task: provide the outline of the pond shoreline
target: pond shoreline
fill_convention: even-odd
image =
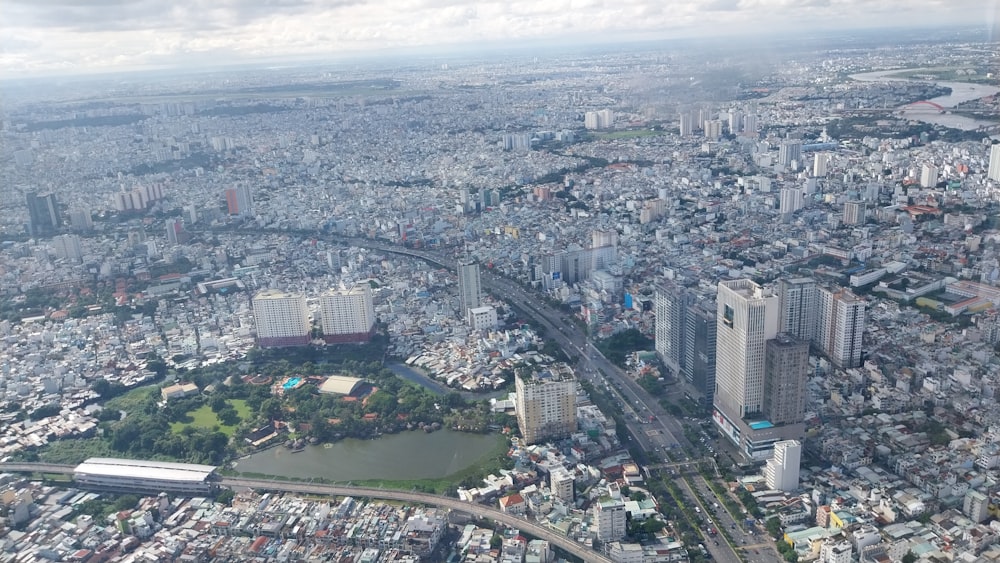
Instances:
[[[448,480],[453,484],[462,477],[495,464],[506,453],[508,446],[507,437],[496,433],[480,434],[443,429],[429,433],[419,430],[405,431],[368,440],[347,439],[328,444],[308,445],[299,450],[291,450],[282,446],[269,448],[238,459],[228,465],[226,470],[248,475],[280,476],[284,479],[299,480],[322,480],[326,482],[437,482]]]

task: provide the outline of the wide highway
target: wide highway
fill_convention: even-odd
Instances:
[[[687,438],[680,422],[662,408],[658,400],[652,396],[636,381],[604,357],[592,342],[588,334],[567,317],[568,313],[553,307],[541,296],[515,281],[484,268],[481,272],[481,286],[496,297],[516,307],[546,331],[546,336],[551,339],[570,357],[580,357],[581,376],[595,385],[606,385],[621,397],[628,430],[641,449],[647,452],[656,452],[675,462],[691,461],[686,454],[697,450]],[[737,545],[731,545],[718,536],[718,541],[707,540],[704,547],[721,563],[740,563],[744,561],[767,563],[783,561],[774,549],[762,549],[756,553],[744,547],[748,541],[740,527],[733,528],[732,523],[720,515],[718,524],[730,524],[728,531]],[[437,252],[406,248],[383,241],[332,235],[337,241],[354,246],[417,258],[445,269],[455,270],[458,259]],[[690,506],[702,506],[687,479],[675,479]],[[698,489],[709,489],[705,480],[698,472],[690,472],[690,480]],[[324,236],[313,232],[310,236]],[[745,550],[743,557],[737,552]],[[768,542],[766,535],[762,540]]]
[[[654,452],[680,463],[692,461],[686,454],[696,450],[687,438],[679,421],[663,409],[658,400],[653,397],[632,378],[608,360],[593,344],[588,334],[567,317],[568,313],[557,309],[548,304],[545,299],[512,280],[495,274],[489,270],[481,270],[481,285],[496,297],[516,307],[544,329],[547,337],[552,339],[570,357],[578,356],[581,377],[596,385],[605,385],[616,392],[622,399],[626,423],[630,434],[643,451]],[[736,545],[729,544],[721,534],[703,544],[715,560],[721,563],[741,563],[745,560],[766,563],[781,560],[747,552],[743,558],[738,551],[745,543],[741,529],[730,526],[727,531],[734,539]],[[448,269],[455,269],[456,260],[433,252],[409,249],[363,239],[351,239],[350,244],[418,258]],[[675,479],[689,506],[699,506],[706,518],[710,517],[709,506],[702,505],[687,479]],[[696,487],[708,489],[708,484],[698,472],[687,472]],[[732,524],[719,517],[718,525]],[[703,498],[713,499],[715,494]]]

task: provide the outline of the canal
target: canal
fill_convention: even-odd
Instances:
[[[400,363],[393,363],[386,366],[400,378],[423,387],[436,395],[443,395],[453,392],[458,392],[465,400],[470,401],[488,400],[494,398],[506,398],[511,391],[507,390],[487,391],[475,392],[450,388],[442,382],[433,378],[420,368],[413,367]]]
[[[443,478],[483,462],[487,459],[506,451],[506,437],[496,434],[476,434],[445,430],[435,432],[409,431],[368,440],[347,439],[331,444],[308,446],[298,453],[281,446],[254,454],[237,462],[234,469],[243,474],[273,475],[305,479],[319,478],[340,482],[371,480],[411,480]]]

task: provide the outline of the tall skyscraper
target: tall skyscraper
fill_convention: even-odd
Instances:
[[[802,188],[784,187],[780,190],[779,211],[784,218],[786,218],[803,207],[804,198]]]
[[[845,225],[857,225],[864,224],[866,219],[866,203],[859,201],[849,201],[844,203],[843,221]]]
[[[672,283],[666,283],[657,286],[654,301],[655,325],[655,349],[661,360],[675,375],[680,373],[685,360],[686,317],[688,308],[693,301],[692,295],[684,288]]]
[[[28,230],[30,236],[46,236],[54,234],[62,225],[57,202],[55,195],[51,193],[40,195],[36,192],[26,192],[25,199],[29,217]]]
[[[783,166],[790,167],[794,163],[801,165],[802,143],[800,140],[785,140],[779,147],[779,152],[778,163]]]
[[[991,145],[988,173],[988,178],[992,180],[1000,182],[1000,143]]]
[[[777,336],[779,321],[779,299],[772,291],[747,279],[720,282],[718,286],[717,303],[717,352],[715,405],[727,415],[741,419],[762,412],[766,341]]]
[[[184,221],[188,224],[193,225],[197,224],[199,220],[199,216],[197,206],[193,205],[183,206],[183,217]]]
[[[76,208],[70,211],[70,219],[72,230],[78,232],[85,232],[93,230],[93,222],[90,210],[83,208]]]
[[[518,151],[526,151],[531,149],[531,133],[508,133],[501,136],[501,143],[503,150],[509,151],[513,150]]]
[[[616,247],[619,243],[619,233],[614,229],[609,229],[605,230],[596,230],[592,231],[592,241],[591,248]]]
[[[862,341],[865,323],[865,301],[847,289],[841,288],[827,288],[819,287],[818,292],[819,304],[815,343],[819,349],[838,368],[851,368],[860,366],[862,357]]]
[[[774,444],[782,440],[801,438],[804,432],[804,423],[775,424],[766,418],[765,399],[768,366],[767,362],[769,342],[777,336],[779,321],[779,299],[772,291],[749,280],[720,282],[718,287],[716,389],[714,401],[713,420],[723,435],[734,444],[745,459],[761,462],[771,455]],[[774,398],[768,398],[768,407],[774,406]],[[772,357],[772,363],[781,358]],[[778,377],[771,382],[783,381]]]
[[[249,187],[245,186],[239,186],[235,188],[229,188],[225,190],[225,195],[228,214],[232,216],[243,216],[250,215],[253,210],[253,200],[252,193]]]
[[[304,296],[271,289],[259,291],[253,298],[252,304],[256,328],[258,345],[263,348],[276,347],[303,346],[309,343],[311,332],[308,307]]]
[[[516,405],[519,428],[525,443],[532,444],[549,439],[566,437],[577,429],[575,404],[576,400],[576,381],[569,366],[564,364],[558,364],[529,371],[525,368],[515,375]]]
[[[809,367],[809,342],[797,339],[789,335],[781,333],[774,339],[767,341],[765,355],[764,395],[763,414],[767,421],[776,425],[801,423],[804,417],[806,400],[806,383]]]
[[[937,167],[931,164],[924,164],[921,169],[920,183],[921,187],[928,188],[932,188],[936,186],[938,182],[938,171]]]
[[[183,221],[179,218],[168,218],[165,222],[166,235],[168,243],[173,244],[178,244],[183,241],[184,237]]]
[[[698,404],[707,413],[711,411],[716,387],[716,347],[717,331],[716,306],[714,301],[702,301],[691,304],[688,309],[685,321],[685,337],[684,342],[685,350],[682,369],[684,393]]]
[[[321,295],[319,299],[320,311],[320,321],[324,339],[327,343],[368,342],[375,330],[375,324],[376,320],[371,289],[368,285],[364,284],[347,289],[329,291]]]
[[[679,134],[682,136],[690,136],[693,132],[693,119],[690,111],[682,111],[679,115]]]
[[[607,109],[596,111],[589,111],[585,113],[585,128],[591,130],[605,129],[613,127],[614,123],[614,114],[612,110]]]
[[[739,110],[731,109],[728,115],[728,126],[730,133],[734,135],[741,132],[743,124],[743,114]]]
[[[814,155],[813,172],[813,177],[825,177],[827,174],[827,170],[829,159],[829,155],[824,152],[819,152]]]
[[[779,332],[786,333],[807,342],[813,340],[817,321],[818,298],[816,281],[810,278],[779,279],[778,286],[778,294],[780,307]]]
[[[801,458],[801,443],[796,440],[778,441],[774,446],[773,455],[767,462],[764,471],[765,482],[769,489],[792,492],[798,489]]]
[[[57,257],[70,261],[78,263],[82,261],[82,253],[81,240],[79,236],[74,234],[66,234],[53,237],[52,242]]]
[[[711,120],[706,120],[703,125],[704,132],[704,137],[710,140],[717,140],[721,137],[722,131],[722,121],[717,119],[713,119]]]
[[[459,262],[457,269],[458,275],[458,284],[460,303],[460,313],[463,319],[467,318],[469,309],[480,307],[481,283],[479,265],[476,261],[470,261]]]

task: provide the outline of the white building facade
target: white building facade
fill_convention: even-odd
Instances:
[[[319,297],[320,311],[320,319],[324,340],[328,343],[365,342],[369,340],[374,332],[376,319],[371,288],[365,284],[344,290],[333,290],[323,294]]]
[[[311,328],[306,300],[303,295],[287,293],[277,290],[269,289],[258,292],[253,298],[252,303],[256,327],[258,344],[263,348],[307,345],[310,339]]]

